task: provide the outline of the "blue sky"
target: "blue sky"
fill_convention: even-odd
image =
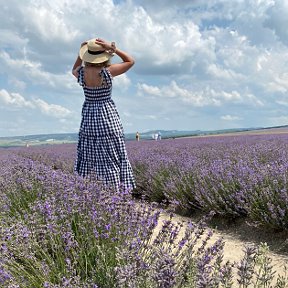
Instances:
[[[288,124],[288,48],[288,1],[284,0],[190,0],[156,0],[152,1],[132,0],[61,0],[30,0],[22,1],[10,0],[1,2],[0,22],[0,136],[10,136],[34,134],[77,132],[79,128],[83,93],[70,72],[82,41],[95,37],[99,37],[115,42],[119,48],[128,52],[135,58],[136,64],[129,72],[114,79],[113,98],[116,104],[126,132],[146,131],[156,129],[175,130],[209,130],[245,127],[264,127]],[[119,61],[115,55],[113,62]]]

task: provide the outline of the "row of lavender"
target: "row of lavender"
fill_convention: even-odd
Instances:
[[[135,141],[127,142],[129,157],[135,173],[138,188],[137,193],[152,201],[171,203],[180,209],[191,210],[199,209],[206,212],[214,211],[218,214],[229,217],[248,217],[259,224],[276,229],[288,229],[288,144],[288,134],[280,134],[276,135],[266,135],[226,136],[178,139],[159,141]],[[31,151],[21,151],[26,155],[50,165],[57,169],[73,172],[73,165],[75,157],[75,145],[63,145],[58,147],[54,146],[35,148]]]
[[[190,223],[183,229],[181,223],[173,223],[173,215],[161,224],[159,220],[159,212],[147,204],[135,203],[130,194],[124,191],[117,192],[106,188],[93,179],[83,179],[58,167],[70,170],[69,159],[64,154],[72,147],[59,145],[57,157],[51,158],[55,147],[43,157],[44,148],[35,148],[30,156],[46,162],[50,165],[15,154],[25,150],[0,151],[0,287],[68,288],[125,287],[143,288],[212,287],[267,287],[273,282],[277,288],[286,287],[287,279],[275,276],[267,255],[267,248],[264,244],[259,249],[247,248],[243,259],[234,265],[223,261],[223,243],[221,239],[214,243],[210,241],[212,234],[201,221],[197,225]],[[155,227],[160,227],[159,231],[155,233]],[[58,154],[62,151],[63,158]]]
[[[276,135],[230,136],[168,140],[160,142],[153,142],[131,143],[129,147],[130,155],[137,178],[139,193],[154,201],[167,201],[183,209],[193,210],[198,209],[205,211],[214,211],[219,214],[229,217],[247,217],[260,224],[277,229],[288,229],[288,134]]]

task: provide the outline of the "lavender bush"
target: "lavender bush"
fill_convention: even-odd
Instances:
[[[181,139],[173,139],[161,141],[144,141],[140,142],[132,141],[127,143],[128,151],[135,172],[138,187],[135,193],[139,197],[155,202],[171,204],[179,210],[193,211],[198,210],[206,212],[213,211],[220,215],[230,218],[241,217],[246,217],[261,225],[280,230],[287,230],[288,224],[288,195],[287,191],[288,157],[288,137],[286,133],[277,135],[227,136]],[[35,147],[31,149],[18,149],[18,153],[25,157],[42,162],[54,169],[58,169],[72,173],[75,156],[75,145],[63,145]]]
[[[166,140],[155,142],[144,141],[140,143],[131,142],[128,146],[137,180],[140,188],[138,192],[148,199],[170,203],[188,211],[198,210],[207,211],[214,211],[218,214],[231,218],[238,217],[247,217],[261,225],[280,230],[287,229],[288,225],[288,196],[287,192],[288,162],[288,134],[280,135],[228,136]]]
[[[163,222],[159,221],[160,212],[151,204],[133,200],[131,194],[124,190],[114,191],[103,186],[92,177],[84,179],[70,172],[73,161],[65,154],[61,159],[60,146],[57,155],[51,156],[56,152],[55,147],[37,147],[37,149],[4,151],[0,151],[0,249],[1,253],[0,264],[0,287],[54,287],[126,287],[144,288],[195,287],[231,287],[235,281],[233,277],[250,256],[245,258],[238,266],[223,262],[223,242],[220,238],[217,242],[210,241],[213,233],[206,228],[205,221],[184,225],[173,220],[173,215]],[[287,280],[284,276],[276,279],[270,268],[270,261],[264,256],[253,256],[252,274],[255,287],[268,287],[263,285],[274,279],[279,287],[285,287]],[[239,284],[247,274],[240,276]],[[260,255],[265,255],[266,251]]]

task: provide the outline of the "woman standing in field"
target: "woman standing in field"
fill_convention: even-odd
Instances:
[[[82,43],[79,54],[73,67],[72,74],[78,79],[78,83],[83,87],[85,98],[82,109],[82,118],[80,126],[79,137],[77,149],[77,158],[75,164],[75,171],[80,175],[84,177],[92,174],[109,186],[118,188],[122,186],[126,189],[132,190],[135,186],[132,169],[128,159],[124,139],[124,132],[120,118],[114,102],[111,98],[112,90],[112,78],[122,74],[129,70],[134,65],[134,59],[125,52],[117,48],[114,42],[110,43],[98,38]],[[115,64],[110,64],[110,59],[115,54],[122,58],[122,62]]]

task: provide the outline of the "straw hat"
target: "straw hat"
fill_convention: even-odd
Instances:
[[[80,59],[86,62],[91,63],[102,63],[108,61],[113,55],[107,52],[102,46],[95,43],[96,39],[95,38],[88,40],[87,44],[83,45],[80,49],[79,54]]]

